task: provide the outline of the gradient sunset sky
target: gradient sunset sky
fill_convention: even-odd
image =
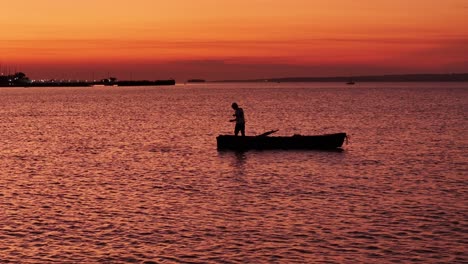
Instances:
[[[204,78],[209,80],[307,76],[338,76],[413,73],[437,73],[468,72],[468,0],[217,0],[82,0],[78,1],[68,0],[0,0],[2,11],[0,17],[0,68],[3,73],[21,70],[32,78],[53,78],[86,79],[113,76],[123,79],[160,79],[175,78],[178,82],[190,78]]]

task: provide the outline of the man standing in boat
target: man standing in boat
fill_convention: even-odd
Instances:
[[[232,108],[235,110],[234,119],[230,120],[230,122],[236,122],[235,129],[235,136],[237,136],[240,130],[242,136],[245,136],[245,121],[243,109],[238,106],[236,102],[232,103]]]

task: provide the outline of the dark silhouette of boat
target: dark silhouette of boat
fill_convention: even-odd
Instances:
[[[345,84],[349,85],[353,85],[356,83],[354,81],[350,81]]]
[[[229,150],[244,151],[253,149],[258,150],[278,149],[285,150],[293,149],[298,150],[330,150],[342,148],[343,143],[347,137],[346,133],[340,133],[306,136],[301,135],[285,136],[278,136],[270,137],[268,135],[277,131],[278,130],[273,130],[257,136],[247,136],[221,135],[217,136],[217,146],[218,150]]]

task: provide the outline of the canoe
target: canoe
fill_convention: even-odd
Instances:
[[[305,150],[324,149],[328,150],[341,148],[347,136],[346,133],[340,133],[306,136],[301,135],[285,136],[268,136],[269,132],[268,132],[258,136],[249,136],[219,135],[217,138],[217,146],[218,150],[248,150],[253,149],[257,150],[278,149],[286,150],[291,149]]]

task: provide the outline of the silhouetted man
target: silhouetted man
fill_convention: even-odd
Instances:
[[[229,121],[232,122],[236,122],[235,129],[235,136],[237,136],[240,130],[242,136],[245,136],[245,121],[243,109],[238,106],[237,103],[232,103],[232,107],[235,111],[235,113],[233,116],[236,118]]]

